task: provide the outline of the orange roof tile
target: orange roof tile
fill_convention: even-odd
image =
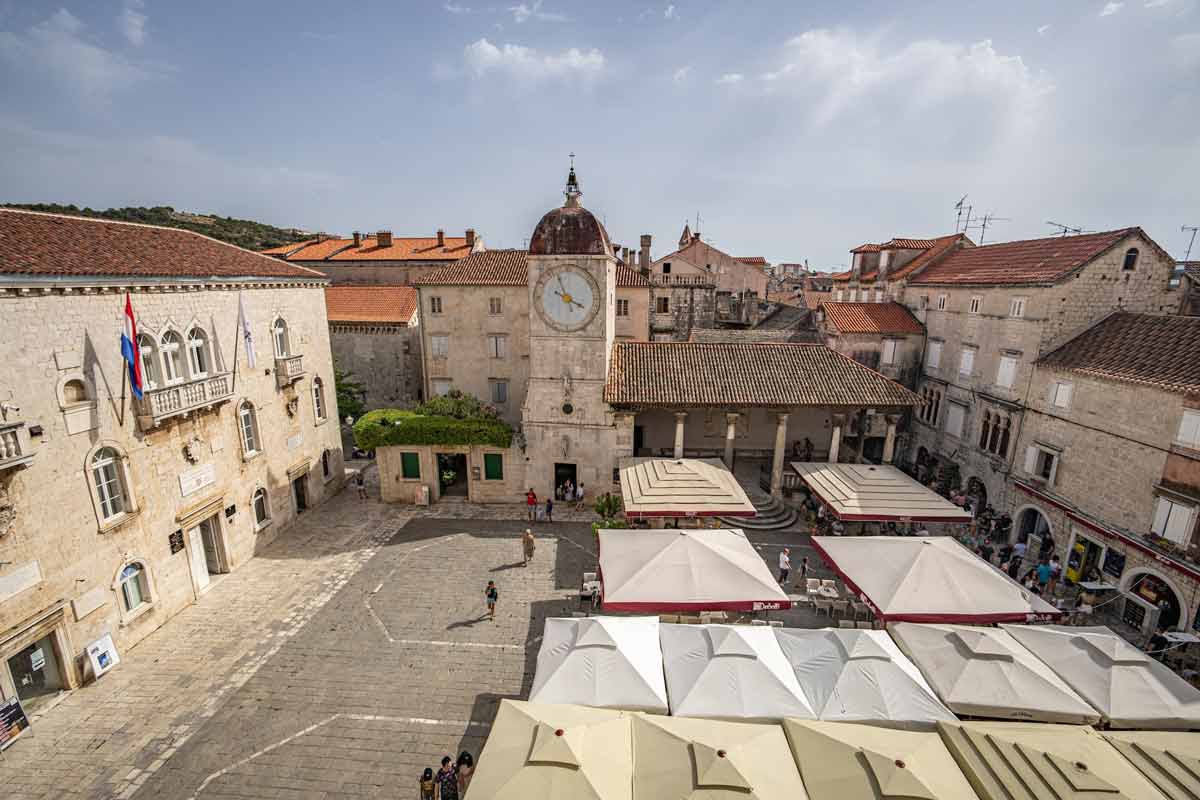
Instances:
[[[650,287],[649,279],[643,275],[638,271],[624,264],[618,263],[616,267],[616,286],[619,288],[631,288]]]
[[[753,256],[751,257],[735,257],[736,260],[742,263],[764,267],[768,265],[765,257],[759,256]]]
[[[843,334],[885,334],[889,333],[919,334],[924,332],[922,325],[905,306],[895,302],[873,303],[855,303],[825,302],[820,305],[830,325]]]
[[[284,256],[308,246],[316,242],[316,239],[294,242],[258,251],[262,254],[267,255]]]
[[[897,280],[913,274],[940,259],[961,243],[967,246],[973,246],[972,242],[962,233],[931,239],[932,245],[900,268],[889,271],[889,280]]]
[[[318,261],[454,261],[469,255],[470,251],[464,237],[444,237],[442,246],[438,246],[436,237],[393,237],[391,246],[381,248],[375,236],[361,237],[359,246],[355,248],[353,238],[332,238],[313,243],[286,256],[287,260],[303,262]]]
[[[882,248],[881,245],[872,243],[865,243],[849,251],[852,253],[867,253],[880,252]]]
[[[894,238],[881,245],[881,249],[927,249],[933,246],[937,240],[933,239]]]
[[[413,284],[427,286],[450,285],[463,285],[522,286],[528,284],[527,250],[501,249],[476,252],[452,264],[438,268],[434,271],[416,279]]]
[[[417,307],[417,291],[411,286],[358,285],[326,286],[325,293],[327,317],[330,322],[349,322],[410,323]]]

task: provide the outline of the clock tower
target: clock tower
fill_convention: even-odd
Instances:
[[[599,491],[611,491],[615,438],[614,418],[602,397],[614,338],[616,260],[606,230],[580,203],[581,191],[572,165],[567,180],[564,205],[547,213],[539,222],[530,240],[528,259],[530,347],[529,383],[521,417],[526,450],[526,482],[544,499],[567,480],[577,487],[581,481],[590,500]]]

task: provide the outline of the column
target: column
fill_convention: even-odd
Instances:
[[[674,459],[682,459],[684,451],[684,426],[687,416],[687,412],[675,412],[675,428]]]
[[[779,412],[776,418],[777,422],[773,458],[771,482],[771,495],[778,498],[781,494],[783,467],[786,445],[787,424],[790,414],[786,412]]]
[[[725,416],[727,428],[726,426],[724,453],[724,462],[727,468],[732,471],[734,466],[733,462],[734,442],[736,434],[736,424],[740,416],[738,413],[727,413]]]
[[[892,464],[894,457],[895,441],[898,422],[901,416],[893,413],[886,416],[887,426],[886,435],[882,457],[882,463],[887,464]]]
[[[867,433],[868,417],[865,410],[858,410],[854,415],[859,433],[857,441],[857,446],[854,452],[852,463],[859,464],[863,462],[863,457],[865,450],[865,441],[867,437]]]
[[[843,414],[834,414],[832,417],[832,423],[833,427],[829,449],[829,463],[838,463],[838,458],[842,435],[842,431],[846,422],[846,416]]]

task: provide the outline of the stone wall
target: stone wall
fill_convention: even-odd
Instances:
[[[354,323],[330,323],[330,341],[335,369],[351,373],[351,380],[363,385],[365,394],[363,399],[367,410],[382,408],[407,408],[421,401],[423,390],[420,353],[421,341],[419,328],[396,324]]]
[[[692,330],[716,328],[716,291],[711,284],[653,285],[650,292],[650,331],[662,339],[668,333],[673,341],[688,341]],[[659,298],[667,298],[667,312],[659,313]]]
[[[651,290],[647,287],[617,287],[616,292],[617,301],[627,301],[629,310],[628,316],[615,316],[615,338],[619,340],[632,341],[648,341],[650,337],[650,298]]]
[[[859,334],[838,334],[829,331],[825,335],[825,343],[831,348],[913,390],[919,382],[924,344],[924,335],[918,334],[899,335]],[[894,364],[881,364],[882,343],[885,338],[897,341]]]
[[[337,261],[289,262],[318,271],[330,279],[333,285],[359,284],[382,285],[409,285],[417,278],[454,263],[446,260],[428,261],[402,261],[394,262],[374,261]]]
[[[470,502],[487,503],[502,502],[513,503],[523,501],[525,486],[525,460],[522,451],[515,446],[506,449],[479,445],[464,446],[442,445],[407,445],[382,447],[375,450],[383,502],[412,504],[420,502],[422,489],[427,487],[431,503],[441,498],[437,453],[467,455],[467,498]],[[500,455],[503,459],[503,479],[487,479],[484,463],[485,454]],[[418,453],[420,467],[420,477],[403,477],[402,458],[403,453]]]

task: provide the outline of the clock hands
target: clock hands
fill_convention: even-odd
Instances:
[[[575,305],[582,309],[584,308],[584,305],[575,300],[568,294],[556,291],[553,293],[560,297],[563,301],[569,305]]]

